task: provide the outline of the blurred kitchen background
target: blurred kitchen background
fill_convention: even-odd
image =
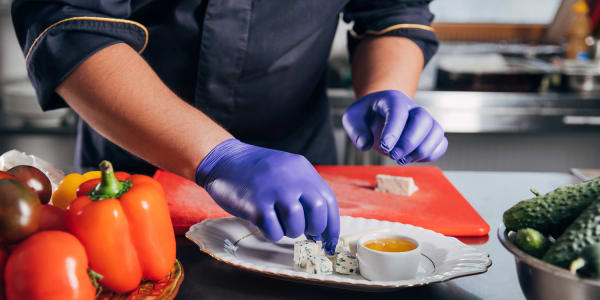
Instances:
[[[600,169],[600,21],[600,0],[587,0],[587,6],[575,0],[436,0],[429,6],[436,17],[434,27],[441,43],[438,53],[429,63],[423,72],[415,101],[426,108],[441,124],[447,133],[449,148],[445,156],[434,164],[446,170],[512,171],[545,171],[566,172],[572,169]],[[10,0],[0,0],[0,154],[14,148],[38,156],[63,167],[71,167],[74,150],[76,115],[68,109],[42,112],[37,103],[34,92],[27,79],[23,56],[15,38],[10,17]],[[340,22],[331,55],[329,76],[333,123],[336,127],[336,144],[340,164],[395,164],[392,160],[372,152],[363,153],[355,150],[341,128],[341,116],[348,105],[355,100],[353,96],[346,47],[346,32],[350,25]]]

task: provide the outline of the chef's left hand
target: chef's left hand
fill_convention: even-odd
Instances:
[[[441,127],[425,109],[415,104],[407,95],[397,90],[386,90],[369,94],[363,97],[350,106],[344,114],[342,120],[345,131],[358,149],[365,151],[372,147],[387,155],[401,165],[413,162],[422,162],[435,161],[444,154],[448,146],[448,142]]]

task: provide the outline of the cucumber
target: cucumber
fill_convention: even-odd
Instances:
[[[550,242],[543,234],[536,230],[531,228],[525,228],[519,230],[516,235],[515,239],[515,243],[520,249],[529,254],[538,258],[541,258],[546,252],[550,246]]]
[[[544,261],[563,268],[568,268],[570,263],[578,257],[583,251],[587,247],[593,244],[600,242],[600,200],[596,200],[581,213],[549,249],[543,257]]]
[[[581,255],[570,264],[570,270],[572,273],[580,275],[582,277],[600,279],[600,243],[596,243],[587,247],[582,251]]]
[[[518,203],[506,211],[503,216],[503,220],[505,225],[508,230],[517,231],[523,228],[532,228],[537,230],[544,234],[550,234],[555,237],[559,236],[572,221],[595,199],[600,195],[600,177],[587,182],[560,187],[544,195],[537,194],[534,198],[522,201]]]

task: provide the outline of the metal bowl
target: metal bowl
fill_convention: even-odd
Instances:
[[[516,267],[520,285],[523,292],[527,299],[532,300],[561,300],[570,299],[568,300],[600,299],[600,280],[582,279],[574,275],[567,270],[554,266],[523,252],[513,243],[509,237],[509,233],[503,223],[498,230],[498,237],[502,245],[515,256]]]

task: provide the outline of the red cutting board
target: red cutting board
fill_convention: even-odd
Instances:
[[[489,226],[447,179],[439,168],[426,166],[405,167],[395,166],[316,166],[317,170],[328,183],[336,195],[341,215],[369,218],[406,223],[433,230],[449,236],[483,236],[488,234]],[[205,219],[231,216],[215,203],[206,191],[191,181],[163,170],[158,170],[153,177],[163,185],[168,203],[175,232],[182,235],[190,226]],[[385,174],[397,176],[412,177],[420,190],[408,197],[374,191],[376,174]]]
[[[450,236],[483,236],[488,234],[490,227],[468,202],[448,180],[439,168],[427,166],[316,166],[317,170],[330,186],[336,195],[341,215],[377,219],[404,223],[422,227]],[[383,174],[406,177],[412,177],[419,190],[409,197],[374,191],[376,174]]]

